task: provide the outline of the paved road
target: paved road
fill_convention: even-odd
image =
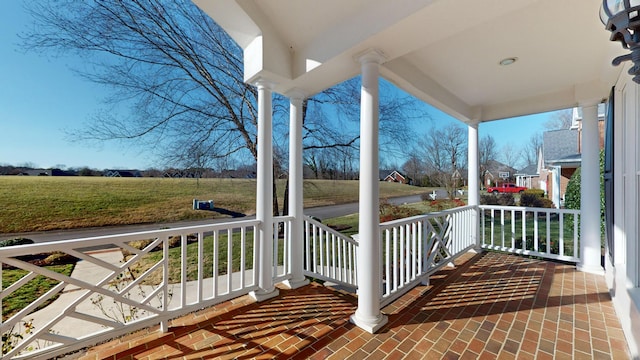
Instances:
[[[0,239],[6,239],[20,237],[28,238],[37,243],[93,237],[107,235],[112,235],[155,230],[180,227],[203,225],[215,223],[227,222],[231,220],[252,219],[254,216],[232,219],[228,218],[200,220],[194,221],[186,221],[167,223],[162,223],[120,226],[109,226],[93,228],[22,233],[6,234],[0,234]],[[314,216],[318,218],[323,219],[353,214],[358,212],[358,203],[343,204],[308,208],[304,210],[305,215]],[[421,201],[420,195],[413,195],[388,199],[389,202],[397,205],[407,203],[413,203]]]

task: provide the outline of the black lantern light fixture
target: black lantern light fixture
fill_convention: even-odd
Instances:
[[[628,72],[632,75],[635,82],[640,84],[640,0],[604,0],[600,12],[600,19],[605,25],[607,30],[611,31],[610,41],[621,41],[623,48],[631,50],[630,54],[623,55],[615,58],[612,63],[616,66],[627,60],[631,60],[634,64]]]

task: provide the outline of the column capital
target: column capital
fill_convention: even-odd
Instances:
[[[303,90],[298,88],[293,88],[286,92],[285,95],[286,96],[292,101],[301,102],[308,97],[307,93]]]
[[[481,121],[477,120],[471,120],[465,123],[470,127],[471,127],[475,129],[479,129],[479,124],[480,126]]]
[[[263,77],[260,77],[253,81],[254,86],[259,87],[257,88],[262,88],[266,89],[271,90],[276,86],[276,82],[272,81]]]
[[[370,63],[383,64],[387,59],[386,55],[382,51],[378,49],[368,49],[362,52],[361,52],[354,56],[355,60],[362,64]]]

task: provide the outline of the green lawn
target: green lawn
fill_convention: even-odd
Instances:
[[[195,219],[217,218],[229,216],[215,211],[196,211],[191,208],[193,199],[214,200],[216,207],[228,211],[250,215],[255,213],[255,197],[256,181],[252,179],[199,179],[141,178],[67,177],[32,177],[0,176],[0,233],[8,233],[116,225],[165,222]],[[306,207],[337,204],[358,201],[358,181],[304,180],[304,202]],[[424,193],[432,189],[392,183],[380,182],[381,198]],[[277,184],[277,197],[281,210],[283,205],[285,181],[280,179]]]

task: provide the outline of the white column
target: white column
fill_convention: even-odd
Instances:
[[[552,186],[553,196],[552,200],[556,207],[556,208],[560,208],[561,202],[561,186],[560,188],[561,180],[561,166],[552,166]]]
[[[290,128],[289,151],[289,215],[293,216],[291,234],[290,255],[292,278],[284,282],[287,287],[294,289],[308,284],[309,282],[305,277],[303,271],[304,244],[303,197],[303,146],[302,142],[303,120],[302,111],[304,95],[301,91],[294,91],[287,94],[290,98]]]
[[[360,172],[359,205],[359,236],[357,269],[358,283],[358,307],[351,320],[354,324],[371,333],[375,332],[387,323],[388,319],[380,310],[381,282],[381,246],[379,224],[379,78],[379,66],[384,58],[380,52],[373,50],[362,55],[357,59],[361,64],[362,73],[360,135]]]
[[[272,90],[273,84],[264,80],[259,80],[256,84],[258,91],[258,115],[257,166],[256,216],[259,221],[258,240],[258,247],[257,251],[259,272],[258,279],[258,285],[259,289],[251,293],[252,297],[258,301],[262,301],[274,297],[279,294],[273,283],[273,215],[272,211],[273,197],[273,159],[272,136]]]
[[[597,104],[591,104],[582,107],[583,118],[582,123],[582,135],[581,146],[582,150],[581,167],[581,201],[580,242],[580,263],[577,268],[582,271],[597,273],[604,273],[601,263],[600,208],[599,144]]]
[[[479,177],[479,144],[478,123],[468,125],[468,205],[477,206],[480,204]],[[475,238],[476,250],[480,250],[480,238],[479,209],[476,207],[471,225],[471,233]]]
[[[468,125],[468,205],[479,205],[479,147],[478,124]]]

